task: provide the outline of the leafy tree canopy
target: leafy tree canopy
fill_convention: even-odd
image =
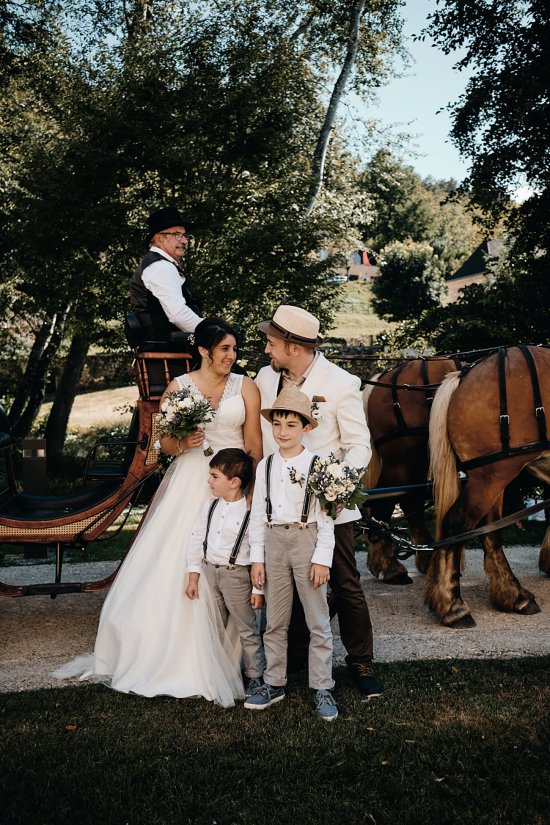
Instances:
[[[176,204],[194,219],[195,238],[185,263],[207,313],[216,313],[255,333],[257,320],[270,314],[279,302],[300,303],[317,314],[327,327],[336,308],[335,286],[325,277],[332,264],[312,254],[330,239],[348,235],[360,219],[368,223],[368,205],[354,184],[352,163],[344,143],[334,133],[326,166],[326,179],[313,214],[305,214],[312,174],[312,157],[326,106],[325,93],[349,40],[351,4],[262,0],[231,0],[187,3],[182,0],[97,0],[84,4],[79,0],[0,2],[7,23],[0,45],[9,58],[7,72],[0,77],[7,90],[0,103],[0,153],[3,268],[10,276],[9,311],[29,322],[35,339],[28,362],[37,363],[36,380],[29,374],[27,383],[41,382],[63,339],[78,334],[81,355],[92,340],[112,348],[122,328],[129,274],[145,250],[144,226],[147,213],[164,204]],[[386,77],[400,36],[399,0],[371,0],[352,4],[361,22],[352,82],[373,87]]]
[[[550,210],[550,151],[548,137],[550,129],[550,19],[547,0],[441,0],[432,14],[426,31],[447,55],[460,48],[465,54],[457,63],[457,69],[468,67],[473,73],[462,96],[450,109],[453,120],[452,138],[462,154],[471,159],[470,171],[461,186],[493,221],[506,212],[518,254],[548,252],[550,248],[550,231],[548,217]],[[511,195],[518,186],[527,186],[533,193],[521,206],[510,208]]]
[[[548,260],[541,257],[533,261],[530,257],[520,258],[513,255],[489,266],[493,277],[489,283],[472,284],[464,288],[457,302],[426,310],[418,319],[404,323],[394,337],[393,346],[416,345],[422,349],[428,343],[433,350],[441,352],[458,352],[496,346],[522,343],[549,344],[547,293]]]
[[[361,175],[361,187],[371,197],[373,218],[371,224],[363,227],[364,244],[378,253],[389,242],[411,240],[418,243],[425,242],[432,246],[441,263],[445,275],[451,275],[462,262],[479,244],[483,236],[482,229],[476,225],[472,211],[468,209],[467,200],[464,196],[452,197],[455,193],[457,185],[455,181],[424,180],[408,165],[384,148],[376,153]]]
[[[372,283],[372,304],[375,311],[379,316],[390,321],[401,321],[415,317],[424,310],[438,306],[446,289],[441,273],[441,264],[431,247],[425,243],[419,244],[412,241],[396,242],[391,243],[382,250],[379,262],[381,271],[379,276]]]

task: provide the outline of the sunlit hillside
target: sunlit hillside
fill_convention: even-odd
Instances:
[[[349,342],[369,342],[369,336],[375,336],[384,330],[391,329],[392,325],[378,318],[374,313],[370,305],[371,287],[365,282],[354,281],[341,284],[341,304],[336,314],[334,328],[327,333],[332,337],[344,338]]]

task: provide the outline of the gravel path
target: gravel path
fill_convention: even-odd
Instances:
[[[374,626],[376,660],[380,662],[425,659],[477,658],[511,657],[550,654],[550,579],[538,572],[538,548],[515,547],[507,553],[512,569],[525,586],[535,594],[542,613],[529,617],[498,613],[489,606],[481,550],[467,550],[467,564],[461,584],[464,599],[469,603],[477,623],[476,627],[468,630],[448,630],[423,605],[424,584],[411,559],[406,564],[415,583],[408,586],[392,587],[379,583],[366,570],[366,553],[358,553],[358,563]],[[10,692],[71,684],[75,681],[61,683],[50,676],[52,670],[75,656],[92,651],[99,613],[107,592],[102,593],[62,595],[53,600],[48,596],[13,598],[0,597],[0,625],[2,629],[0,657],[0,692]],[[53,581],[53,564],[36,566],[0,568],[0,579],[8,584]],[[102,578],[113,570],[117,563],[65,564],[64,580],[82,581]],[[335,663],[343,663],[344,654],[335,621]]]

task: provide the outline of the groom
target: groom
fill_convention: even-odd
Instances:
[[[271,359],[271,365],[261,369],[256,379],[261,396],[261,408],[271,407],[282,387],[297,387],[310,398],[318,402],[320,415],[318,426],[304,437],[304,444],[313,452],[322,456],[331,454],[357,468],[366,468],[371,455],[370,438],[364,415],[360,387],[360,379],[328,361],[315,347],[321,343],[318,319],[304,309],[289,305],[280,305],[271,320],[260,323],[259,328],[267,337],[265,352]],[[353,522],[360,517],[359,510],[345,509],[335,521],[335,548],[330,580],[335,610],[338,615],[341,638],[347,652],[346,663],[357,688],[367,696],[377,696],[384,690],[374,675],[372,626],[355,559]],[[277,450],[269,424],[262,419],[263,450],[264,456]]]

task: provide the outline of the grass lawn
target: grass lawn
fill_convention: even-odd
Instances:
[[[377,335],[381,332],[392,328],[392,324],[387,323],[374,314],[371,305],[371,286],[365,282],[353,281],[342,284],[340,288],[341,303],[336,313],[334,327],[326,333],[332,337],[343,338],[348,341],[368,343],[368,337]]]
[[[285,701],[262,713],[246,711],[240,706],[226,711],[200,700],[148,699],[115,693],[99,685],[0,695],[2,729],[0,809],[3,823],[153,825],[269,825],[273,823],[334,823],[502,825],[543,825],[550,821],[548,803],[550,743],[548,657],[517,660],[392,663],[377,667],[386,689],[381,698],[363,703],[342,669],[336,672],[339,719],[330,725],[314,717],[310,693],[303,676],[291,677]]]
[[[75,399],[69,421],[69,431],[74,432],[96,429],[108,429],[113,426],[122,427],[129,427],[132,412],[121,410],[128,405],[134,406],[139,395],[137,386],[127,386],[113,389],[78,394]],[[40,406],[39,419],[47,419],[53,402],[47,402]]]

